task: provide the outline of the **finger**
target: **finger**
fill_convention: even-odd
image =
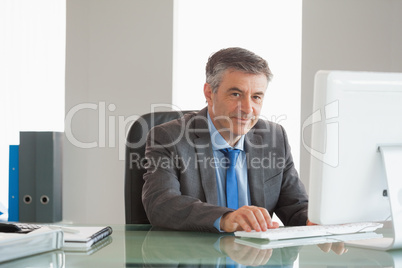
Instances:
[[[251,227],[253,229],[258,232],[261,231],[261,227],[258,221],[256,213],[250,208],[248,208],[241,211],[241,214],[247,226]]]
[[[272,227],[269,227],[269,229],[275,229],[280,227],[278,226],[280,226],[278,222],[276,222],[272,221]]]
[[[272,228],[272,220],[270,215],[266,209],[264,208],[260,208],[260,212],[261,212],[264,218],[264,220],[266,224],[267,228]],[[266,230],[265,228],[264,232]]]
[[[231,217],[232,222],[238,224],[240,230],[243,230],[249,232],[252,230],[253,223],[251,220],[251,223],[249,217],[252,217],[250,216],[251,215],[247,216],[247,210],[246,212],[238,210],[239,211],[235,211],[233,217]],[[256,221],[255,218],[254,221]]]
[[[277,228],[279,227],[279,223],[275,222],[273,222],[268,211],[264,208],[251,206],[245,206],[238,210],[238,212],[243,214],[246,218],[245,218],[248,223],[252,228],[258,232],[262,230],[266,232],[267,228],[272,229]]]
[[[264,209],[256,208],[258,209],[253,210],[254,214],[255,217],[258,223],[260,230],[265,231],[266,231],[270,223],[267,220],[266,214],[268,214],[269,221],[270,219],[268,212]],[[257,229],[254,230],[258,231]]]
[[[274,228],[272,220],[268,212],[265,208],[256,207],[252,207],[252,211],[257,222],[256,221],[255,225],[253,221],[253,226],[256,231],[267,231],[268,228]]]
[[[274,229],[279,228],[279,223],[277,222],[272,221],[272,219],[269,213],[265,208],[261,208],[261,212],[263,213],[265,220],[267,223],[267,227],[270,229]],[[266,231],[265,229],[264,231]]]
[[[254,211],[256,207],[249,206],[245,206],[232,213],[234,217],[234,222],[238,223],[243,230],[247,231],[251,231],[251,229],[253,229],[257,231],[261,231],[260,226],[257,219]]]
[[[275,228],[279,227],[279,223],[273,223],[270,216],[268,212],[265,208],[256,207],[252,206],[245,206],[232,213],[233,218],[233,222],[238,224],[242,230],[249,231],[253,229],[258,232],[262,230],[266,232],[267,228]]]

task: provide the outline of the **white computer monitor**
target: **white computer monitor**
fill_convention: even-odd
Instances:
[[[305,132],[311,127],[311,145],[303,139],[304,147],[310,152],[309,205],[309,220],[319,224],[336,224],[367,221],[379,221],[394,220],[395,235],[400,241],[394,241],[390,247],[402,247],[402,227],[397,230],[395,220],[402,226],[402,73],[353,72],[349,71],[318,71],[315,78],[313,114],[302,124]]]

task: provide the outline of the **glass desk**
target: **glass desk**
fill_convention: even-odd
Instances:
[[[106,240],[96,248],[86,252],[72,252],[60,250],[15,260],[0,264],[0,268],[9,267],[245,267],[249,266],[280,267],[400,267],[402,263],[402,250],[388,252],[369,250],[344,246],[342,242],[330,244],[295,246],[270,249],[265,245],[258,245],[254,242],[247,246],[230,234],[223,235],[208,233],[182,232],[164,230],[153,228],[148,225],[112,225],[113,231],[111,238]]]

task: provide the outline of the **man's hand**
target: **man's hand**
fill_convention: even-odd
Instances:
[[[341,255],[347,252],[348,250],[349,249],[345,248],[344,242],[338,242],[336,243],[331,243],[319,244],[317,245],[323,252],[328,253],[331,249],[335,254],[340,255]]]
[[[265,231],[269,228],[270,229],[278,228],[279,226],[278,222],[273,222],[267,210],[264,208],[253,206],[244,206],[233,212],[230,212],[222,216],[220,224],[221,231],[230,232],[239,231],[243,230],[248,232],[252,230],[258,231]]]
[[[312,223],[308,218],[306,224],[307,226],[311,226],[316,225],[318,224]]]
[[[234,242],[235,237],[231,236],[226,236],[220,239],[220,246],[221,250],[227,254],[232,260],[240,264],[250,266],[258,266],[267,264],[267,263],[272,255],[273,249],[260,249],[249,246],[244,245]]]

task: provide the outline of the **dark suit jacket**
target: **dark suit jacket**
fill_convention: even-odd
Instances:
[[[199,112],[186,114],[180,119],[157,126],[150,131],[147,138],[146,154],[147,162],[147,172],[144,176],[145,181],[142,196],[144,207],[151,225],[179,230],[209,231],[214,232],[218,231],[213,227],[213,222],[231,209],[218,206],[217,190],[214,160],[210,135],[208,130],[207,107]],[[307,218],[307,195],[295,169],[285,131],[280,125],[260,119],[255,126],[246,134],[244,147],[246,153],[248,173],[248,180],[252,205],[266,208],[271,214],[275,212],[285,225],[305,225]]]

